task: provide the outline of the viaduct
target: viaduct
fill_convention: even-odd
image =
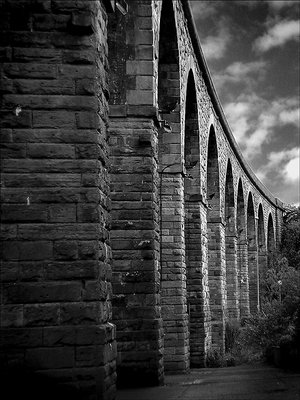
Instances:
[[[188,1],[179,0],[0,0],[1,35],[1,203],[2,255],[1,272],[1,365],[7,371],[21,368],[73,388],[86,399],[115,399],[116,378],[121,385],[162,384],[165,373],[185,373],[192,367],[204,367],[209,350],[223,352],[226,321],[241,321],[259,310],[260,277],[267,265],[268,255],[280,240],[283,205],[258,180],[244,159],[225,118],[201,49]]]

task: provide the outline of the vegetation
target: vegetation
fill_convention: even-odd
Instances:
[[[291,368],[300,367],[300,208],[286,212],[282,234],[282,242],[280,250],[269,255],[268,268],[261,282],[261,308],[260,312],[251,316],[246,320],[240,329],[235,323],[228,322],[226,328],[226,352],[221,361],[215,353],[210,355],[210,364],[231,365],[243,363],[251,363],[264,360],[270,361],[279,366]]]
[[[298,208],[288,212],[287,211],[284,217],[284,223],[282,233],[281,251],[281,255],[287,259],[289,266],[295,268],[296,270],[300,270],[300,206]]]
[[[239,347],[241,358],[245,357],[249,361],[265,359],[272,361],[281,366],[292,366],[299,361],[300,323],[300,233],[300,210],[296,209],[286,213],[284,220],[284,224],[282,234],[282,242],[280,250],[269,256],[269,261],[268,268],[261,282],[262,287],[261,298],[261,308],[260,312],[252,316],[246,321],[237,340],[236,347]]]

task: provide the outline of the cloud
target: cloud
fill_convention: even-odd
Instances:
[[[267,163],[260,168],[256,173],[259,178],[263,180],[273,178],[274,173],[276,174],[276,178],[277,182],[283,180],[287,183],[296,183],[299,179],[299,167],[300,147],[293,147],[295,148],[282,150],[278,152],[271,152],[268,156]]]
[[[295,0],[290,1],[288,0],[281,1],[279,0],[274,0],[272,1],[267,1],[267,2],[269,6],[272,10],[277,11],[286,8],[290,7],[295,6],[296,3]]]
[[[285,110],[280,113],[279,117],[282,123],[287,124],[292,124],[296,126],[300,127],[300,113],[299,108],[297,109],[289,110]]]
[[[255,61],[251,62],[235,62],[226,67],[221,73],[215,73],[213,79],[220,91],[225,84],[230,83],[238,84],[241,83],[253,87],[253,84],[262,78],[265,74],[267,66],[267,62],[263,61]]]
[[[293,40],[299,40],[300,30],[300,20],[284,20],[286,21],[281,21],[277,23],[273,26],[269,28],[268,32],[262,36],[256,39],[253,45],[254,50],[261,52],[266,52],[272,48],[284,45],[287,42]]]
[[[219,24],[219,29],[217,35],[211,36],[207,36],[202,42],[202,46],[205,57],[210,60],[214,59],[218,59],[222,58],[225,54],[229,43],[231,38],[231,35],[228,28],[224,24]]]
[[[266,186],[284,202],[290,204],[299,204],[300,187],[299,186],[299,171],[300,167],[299,163],[300,155],[300,147],[295,147],[290,149],[284,149],[280,151],[270,153],[267,158],[265,164],[260,167],[256,174],[259,179],[263,181]]]
[[[254,94],[245,94],[240,96],[235,100],[224,105],[224,110],[234,135],[242,150],[245,157],[249,160],[253,159],[260,154],[261,150],[263,144],[269,143],[273,135],[276,128],[284,126],[291,123],[297,127],[299,126],[299,109],[298,98],[294,97],[277,99],[271,102]]]
[[[295,182],[296,182],[299,180],[299,176],[300,162],[299,163],[300,158],[298,154],[298,157],[296,157],[290,160],[284,167],[283,173],[288,181]]]
[[[191,1],[190,3],[194,19],[196,21],[208,18],[216,14],[217,10],[217,5],[215,2],[207,1]]]

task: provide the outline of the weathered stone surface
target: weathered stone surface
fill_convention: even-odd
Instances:
[[[1,278],[2,303],[1,308],[1,360],[6,368],[14,364],[45,372],[51,379],[70,384],[76,374],[77,388],[85,392],[85,399],[113,399],[115,391],[115,368],[116,351],[114,327],[111,323],[111,255],[109,239],[110,215],[107,130],[107,18],[105,4],[100,1],[44,1],[38,0],[22,1],[9,0],[0,4],[1,26],[1,59],[3,63],[0,73],[1,87],[1,173],[1,208],[2,236],[5,241],[2,251]]]
[[[186,3],[179,1],[128,2],[128,14],[112,13],[111,1],[59,0],[7,0],[0,3],[1,37],[0,58],[3,64],[0,73],[1,95],[1,236],[3,240],[1,275],[2,304],[1,359],[5,365],[27,365],[63,383],[76,384],[85,399],[114,400],[117,362],[119,384],[162,384],[164,371],[187,372],[190,366],[204,366],[208,349],[224,351],[225,321],[244,319],[259,308],[258,279],[267,262],[266,254],[280,238],[282,207],[257,181],[237,149],[210,83],[209,74],[196,43]]]

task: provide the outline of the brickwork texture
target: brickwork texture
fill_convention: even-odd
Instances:
[[[176,0],[144,0],[115,2],[106,0],[0,0],[1,156],[1,366],[13,376],[18,371],[25,371],[37,380],[48,379],[61,395],[67,389],[71,397],[94,400],[111,400],[115,398],[116,383],[121,386],[156,385],[163,383],[164,374],[188,372],[191,367],[204,367],[209,351],[225,352],[225,323],[232,321],[238,323],[259,310],[260,278],[268,263],[268,255],[281,239],[282,204],[256,178],[242,156],[227,123],[213,85],[197,36],[188,2]]]

